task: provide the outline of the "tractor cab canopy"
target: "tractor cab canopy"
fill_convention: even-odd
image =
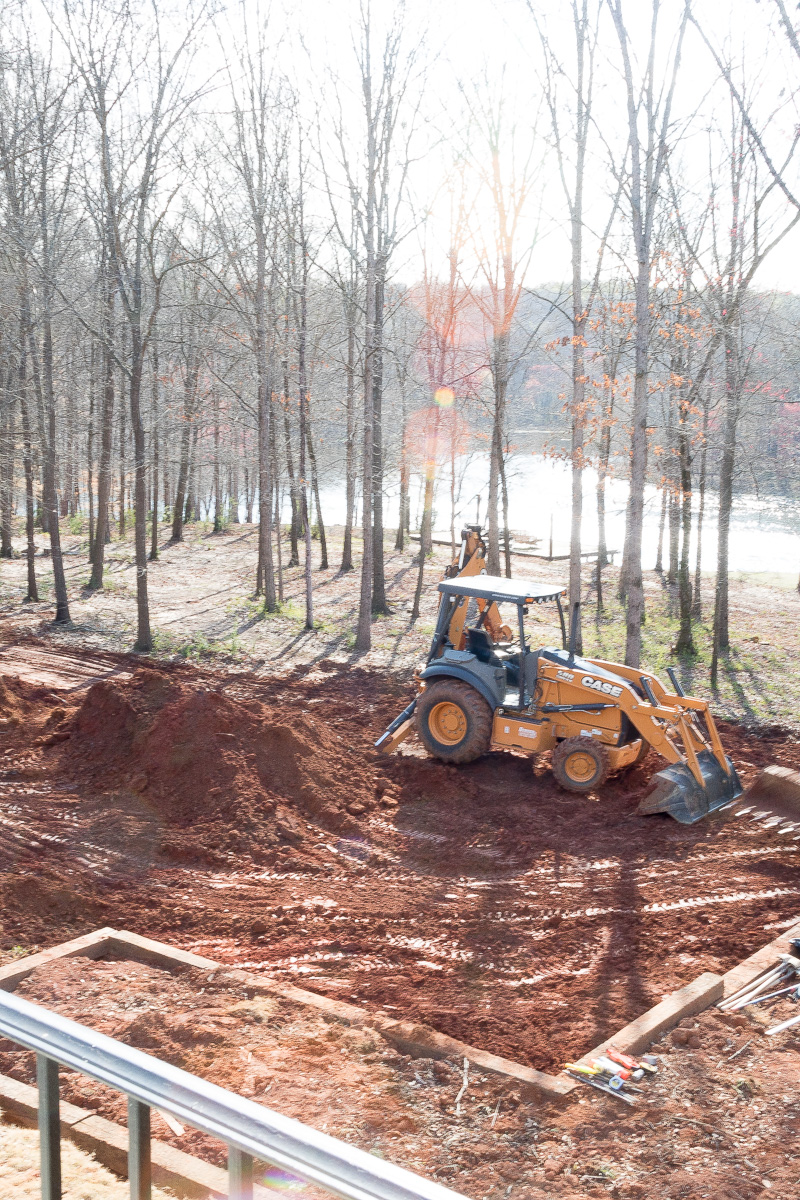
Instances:
[[[496,603],[511,603],[517,605],[552,602],[560,603],[561,597],[565,595],[566,589],[564,585],[538,584],[525,580],[513,580],[497,576],[479,575],[470,577],[447,579],[439,583],[438,590],[445,595],[473,597]]]
[[[479,632],[492,612],[497,613],[496,605],[511,604],[517,608],[517,625],[521,651],[525,653],[524,614],[528,605],[555,602],[558,608],[563,648],[568,645],[562,599],[566,594],[566,587],[561,584],[538,584],[528,580],[520,580],[482,574],[475,576],[464,576],[444,580],[437,585],[442,597],[436,631],[430,657],[438,655],[449,632],[456,628],[458,635],[466,623],[470,623],[473,616],[477,618],[474,632]],[[456,624],[451,624],[453,616],[459,609],[464,616]],[[478,615],[476,604],[469,604],[470,600],[478,602],[482,612]],[[505,626],[506,636],[512,632]]]

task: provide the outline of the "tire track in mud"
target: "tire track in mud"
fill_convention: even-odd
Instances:
[[[42,869],[42,886],[104,900],[103,920],[86,917],[36,935],[46,945],[100,924],[117,924],[242,967],[414,1019],[469,1042],[544,1069],[560,1064],[705,969],[725,968],[765,940],[763,928],[795,913],[800,888],[794,886],[799,845],[753,824],[713,822],[694,831],[632,817],[633,793],[611,780],[601,806],[555,795],[549,779],[509,756],[492,756],[467,773],[416,758],[374,767],[375,777],[389,780],[399,800],[396,809],[363,816],[360,833],[334,833],[297,813],[297,844],[255,864],[233,853],[229,865],[184,864],[139,843],[144,816],[127,810],[114,792],[76,793],[63,778],[0,780],[0,856],[28,873]],[[332,724],[354,729],[354,741],[371,732],[375,696],[362,676],[341,674],[319,683]],[[237,679],[236,692],[306,707],[308,682]],[[214,674],[197,672],[198,686],[207,687]],[[17,760],[30,768],[42,759],[36,754]]]

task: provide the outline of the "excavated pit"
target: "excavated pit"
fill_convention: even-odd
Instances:
[[[799,909],[798,842],[719,815],[692,827],[634,814],[657,762],[652,758],[587,799],[558,790],[546,765],[495,753],[465,768],[447,767],[426,757],[414,741],[389,761],[376,758],[371,742],[407,701],[406,690],[378,675],[325,663],[278,678],[228,675],[177,665],[147,665],[121,655],[113,676],[73,691],[0,680],[0,710],[8,745],[0,780],[0,891],[4,950],[50,945],[103,924],[124,928],[375,1010],[420,1021],[464,1041],[540,1069],[555,1070],[703,971],[726,970],[795,918]],[[722,723],[722,737],[746,784],[768,762],[800,768],[800,743],[782,728],[748,730]]]

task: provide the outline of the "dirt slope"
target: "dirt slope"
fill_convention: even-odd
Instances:
[[[180,665],[141,668],[120,657],[117,676],[73,693],[5,680],[0,698],[10,722],[0,788],[0,884],[2,947],[48,945],[105,923],[125,927],[336,996],[424,1021],[434,1028],[540,1068],[558,1067],[703,970],[727,969],[800,911],[799,843],[720,816],[686,829],[665,818],[639,818],[633,811],[655,764],[648,762],[584,800],[556,789],[546,766],[498,753],[462,769],[428,760],[414,742],[391,761],[376,760],[371,742],[406,700],[404,691],[369,673],[324,663],[277,679],[217,674]],[[755,734],[724,725],[723,737],[746,781],[770,760],[800,768],[800,744],[778,728]]]

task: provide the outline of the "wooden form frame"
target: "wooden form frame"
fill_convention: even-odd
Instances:
[[[99,959],[109,954],[166,967],[181,965],[217,973],[257,995],[272,995],[313,1008],[347,1025],[372,1027],[402,1052],[418,1057],[467,1059],[475,1066],[513,1080],[528,1096],[552,1102],[564,1102],[581,1086],[563,1071],[553,1076],[471,1046],[419,1024],[394,1019],[288,984],[264,979],[237,968],[127,931],[106,927],[0,968],[0,990],[11,991],[39,968],[64,957]],[[695,1015],[753,982],[775,965],[781,954],[789,953],[791,940],[800,936],[800,920],[725,974],[703,973],[588,1052],[579,1061],[587,1061],[611,1045],[624,1052],[641,1053],[685,1017]],[[152,1141],[153,1183],[188,1197],[227,1197],[227,1173],[164,1143]],[[60,1103],[61,1135],[93,1154],[103,1165],[123,1176],[127,1173],[128,1130],[75,1105]],[[0,1108],[22,1123],[35,1124],[38,1110],[38,1090],[0,1074]],[[256,1187],[254,1195],[264,1197],[271,1193]]]

